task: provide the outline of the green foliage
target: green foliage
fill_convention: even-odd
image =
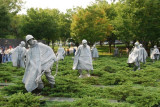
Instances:
[[[30,93],[24,93],[26,94],[20,93],[16,93],[18,94],[13,94],[12,96],[8,98],[8,102],[7,106],[12,107],[36,107],[40,105],[40,98],[42,97],[38,96],[35,96]]]
[[[110,73],[115,73],[116,71],[116,70],[109,66],[105,66],[104,71],[106,71]]]
[[[10,19],[9,14],[7,10],[7,8],[4,4],[3,2],[5,2],[1,0],[0,3],[0,33],[1,35],[0,36],[3,37],[2,35],[5,35],[7,33],[9,22],[10,24]]]
[[[6,38],[6,35],[9,34],[10,34],[10,29],[9,29],[11,22],[13,16],[20,11],[21,7],[23,3],[23,1],[21,0],[0,0],[0,38]]]
[[[92,77],[88,78],[84,78],[84,83],[92,85],[99,85],[100,83],[99,78],[97,77]]]
[[[1,107],[7,105],[7,100],[8,102],[7,98],[4,98],[4,97],[0,92],[0,105]]]
[[[85,97],[82,99],[78,100],[75,102],[74,102],[73,106],[80,107],[111,107],[110,103],[109,105],[107,101],[108,100],[99,100],[93,97]]]
[[[4,87],[3,89],[2,87],[2,92],[5,94],[10,95],[21,92],[23,93],[27,92],[25,88],[23,82],[22,84],[21,79],[18,83],[17,81],[17,84]]]
[[[89,6],[85,9],[80,8],[76,10],[78,11],[73,15],[72,19],[71,30],[71,34],[73,35],[71,35],[74,39],[80,43],[82,42],[80,41],[84,39],[84,38],[89,41],[88,42],[92,44],[96,42],[104,39],[106,35],[108,28],[109,25],[104,8],[99,6],[98,4],[94,4],[93,6]]]
[[[126,99],[127,101],[128,102],[132,104],[136,105],[136,107],[143,107],[141,106],[146,107],[158,107],[160,103],[160,97],[159,99],[160,93],[149,92],[145,92],[147,93],[144,93],[140,96],[131,96]]]
[[[5,71],[0,71],[0,78],[1,76],[0,81],[3,82],[7,81],[10,82],[11,81],[11,77],[10,79],[11,74]]]
[[[71,56],[66,56],[64,61],[59,61],[59,70],[57,75],[55,78],[55,83],[54,88],[50,88],[50,84],[44,74],[42,78],[45,87],[44,87],[41,93],[43,96],[62,97],[68,97],[75,98],[75,102],[47,102],[41,106],[49,106],[64,107],[87,106],[100,106],[104,107],[108,106],[115,107],[139,107],[143,105],[147,107],[156,106],[160,103],[159,99],[160,87],[159,89],[160,84],[159,77],[160,79],[159,68],[159,61],[154,63],[148,62],[144,65],[140,67],[143,69],[136,71],[131,71],[134,69],[127,66],[126,62],[127,58],[123,57],[118,58],[110,56],[102,56],[93,62],[94,71],[91,73],[91,77],[78,78],[79,74],[78,71],[73,71],[72,68],[73,61]],[[5,71],[6,72],[1,74],[8,76],[8,78],[12,78],[10,82],[16,83],[14,85],[2,87],[0,90],[3,95],[1,96],[10,96],[19,92],[23,93],[27,92],[22,81],[23,76],[24,72],[24,69],[17,69],[16,67],[12,67],[11,63],[0,64],[0,74]],[[2,97],[2,104],[7,104],[8,100]],[[52,75],[54,75],[56,68],[56,64],[54,64],[52,71]],[[117,102],[111,103],[109,99],[119,101]],[[88,72],[83,71],[84,76]],[[103,52],[103,48],[101,51]]]
[[[59,33],[60,39],[64,42],[66,42],[67,39],[70,38],[70,29],[72,21],[72,16],[73,12],[70,8],[69,10],[68,8],[67,13],[63,14],[65,13],[61,13],[59,16],[59,22],[58,20],[59,29]]]
[[[54,42],[58,37],[57,33],[58,31],[58,22],[57,22],[59,17],[58,14],[59,16],[59,11],[56,9],[50,10],[52,9],[34,9],[32,8],[27,11],[27,15],[23,17],[23,23],[22,30],[26,35],[29,34],[33,35],[37,40],[45,38],[47,41],[48,42],[52,40]]]
[[[121,74],[116,73],[118,74],[116,74],[112,73],[114,74],[110,74],[108,73],[107,75],[107,73],[102,76],[102,81],[103,81],[105,85],[120,85],[126,82],[127,80],[126,76],[125,76]]]

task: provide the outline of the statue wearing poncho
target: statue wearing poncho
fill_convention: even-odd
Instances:
[[[159,50],[155,44],[153,51],[152,49],[150,57],[153,61],[154,62],[156,60],[160,59],[159,58],[160,53]]]
[[[114,56],[118,56],[119,54],[119,49],[115,46],[114,52]]]
[[[13,66],[20,67],[26,68],[25,67],[25,57],[26,53],[25,42],[23,41],[20,42],[22,43],[10,52],[12,55],[12,62]]]
[[[88,75],[86,76],[90,77],[90,75],[89,70],[93,70],[92,60],[90,48],[87,44],[87,42],[88,41],[84,40],[82,41],[82,45],[79,46],[75,54],[73,66],[73,70],[78,69],[80,74],[79,78],[80,77],[82,77],[82,70],[87,70],[88,71]]]
[[[37,43],[37,41],[33,40],[33,36],[31,35],[27,35],[26,38],[27,43],[29,43],[30,47],[29,51],[27,52],[26,59],[26,66],[25,73],[23,78],[23,82],[27,91],[30,92],[37,88],[40,89],[42,89],[44,87],[43,83],[41,79],[41,77],[43,74],[44,73],[52,87],[55,83],[54,77],[51,74],[51,69],[53,64],[56,60],[56,57],[52,49],[48,46],[41,43]],[[32,38],[28,40],[27,37],[28,37]]]
[[[61,43],[59,49],[58,47],[57,56],[57,60],[62,60],[60,59],[64,60],[65,52],[64,48],[63,48]]]
[[[133,50],[130,54],[128,58],[128,62],[126,63],[130,64],[134,63],[135,64],[134,71],[135,71],[138,66],[138,70],[140,70],[140,56],[139,43],[137,42],[136,41],[135,46]]]
[[[146,59],[148,55],[145,49],[142,45],[141,43],[140,45],[140,49],[139,47],[140,55],[140,62],[145,63],[146,61]]]
[[[91,50],[92,56],[92,58],[98,58],[99,57],[98,52],[98,51],[95,45],[94,44]]]

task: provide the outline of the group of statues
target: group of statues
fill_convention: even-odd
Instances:
[[[44,75],[45,75],[51,85],[51,88],[53,88],[55,83],[55,77],[51,75],[52,69],[52,67],[55,62],[58,63],[59,60],[64,60],[65,54],[65,50],[60,43],[59,48],[56,54],[54,52],[51,47],[48,46],[42,43],[37,42],[33,36],[31,35],[27,35],[26,38],[26,42],[29,46],[29,47],[28,51],[25,47],[25,43],[23,40],[20,44],[20,45],[15,48],[12,53],[13,65],[14,66],[21,67],[25,68],[25,71],[22,82],[25,84],[25,87],[28,92],[31,92],[36,89],[40,89],[41,90],[44,86],[44,85],[41,78],[43,74]],[[87,40],[83,39],[85,40],[82,40],[82,45],[80,45],[77,49],[75,53],[73,65],[73,70],[78,70],[79,74],[80,74],[79,77],[82,78],[83,76],[83,70],[87,71],[87,77],[90,77],[90,71],[93,71],[93,67],[92,60],[94,60],[99,57],[98,52],[98,51],[95,45],[91,48],[91,50],[89,45],[87,45]],[[134,70],[140,69],[140,62],[145,63],[148,55],[146,51],[143,47],[142,45],[137,42],[136,42],[134,48],[130,54],[128,59],[128,63],[130,64],[134,64]],[[151,58],[156,61],[159,57],[159,51],[157,47],[155,46],[153,50],[152,49]],[[118,48],[115,48],[115,51],[117,51],[115,57],[118,53]]]
[[[31,92],[36,89],[40,89],[41,90],[44,86],[44,85],[41,78],[43,74],[45,75],[51,85],[51,88],[53,88],[55,83],[55,77],[51,75],[52,69],[52,67],[54,63],[59,61],[60,60],[64,60],[65,55],[65,51],[61,44],[60,45],[58,50],[56,54],[53,52],[52,48],[42,43],[37,42],[37,40],[31,35],[27,35],[26,38],[26,43],[28,44],[29,48],[30,49],[26,49],[25,47],[25,43],[23,40],[12,52],[12,59],[13,66],[26,68],[25,69],[25,71],[22,82],[25,84],[25,87],[28,92]],[[80,74],[79,78],[80,77],[82,77],[82,70],[86,70],[88,72],[87,76],[90,77],[90,75],[89,70],[93,70],[92,59],[93,58],[99,57],[98,54],[98,52],[95,46],[95,44],[91,50],[89,49],[91,48],[87,45],[87,41],[85,40],[82,41],[82,45],[80,45],[76,51],[74,59],[73,68],[75,71],[77,68]]]
[[[134,64],[134,71],[139,70],[140,70],[140,63],[146,64],[144,63],[146,63],[146,59],[148,56],[148,55],[142,44],[140,44],[137,42],[136,41],[135,46],[130,53],[128,59],[127,63],[130,64]],[[159,50],[156,45],[155,47],[154,45],[154,49],[151,50],[150,57],[153,61],[154,62],[159,59],[159,54],[160,56]]]

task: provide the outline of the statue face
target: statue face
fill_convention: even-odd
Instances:
[[[83,46],[86,47],[87,45],[87,43],[83,43]]]
[[[25,47],[25,44],[21,44],[22,47]]]
[[[34,41],[35,40],[31,39],[29,40],[28,41],[29,46],[30,45],[34,45]]]

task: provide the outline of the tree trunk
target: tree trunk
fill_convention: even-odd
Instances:
[[[54,51],[54,41],[52,39],[52,48]]]
[[[50,42],[48,38],[47,43],[48,47]]]
[[[112,52],[111,47],[112,43],[111,45],[111,42],[109,42],[109,53],[111,53]]]
[[[100,46],[102,46],[103,45],[101,40],[100,42]]]
[[[115,41],[113,44],[115,48]]]

